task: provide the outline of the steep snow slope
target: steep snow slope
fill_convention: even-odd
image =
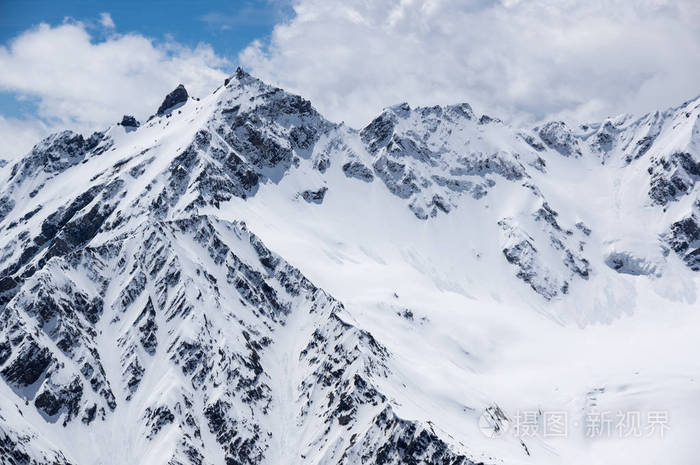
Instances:
[[[16,164],[2,168],[0,203],[0,377],[0,452],[7,463],[353,464],[358,463],[695,463],[694,432],[698,429],[697,292],[700,249],[700,203],[696,183],[700,178],[700,99],[643,118],[623,117],[573,128],[555,121],[530,129],[515,129],[466,105],[413,109],[405,103],[388,109],[361,131],[326,121],[306,100],[269,86],[240,70],[210,95],[197,100],[180,87],[167,97],[155,116],[140,125],[131,118],[89,139],[67,131],[47,138]],[[637,437],[590,433],[590,417],[618,413],[667,414],[667,430]],[[552,412],[566,413],[568,431],[564,438],[514,431],[522,412],[531,412],[539,426]]]

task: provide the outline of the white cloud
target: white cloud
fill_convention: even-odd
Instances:
[[[425,0],[388,0],[362,1],[297,0],[294,18],[275,27],[269,43],[254,42],[238,56],[242,64],[261,77],[306,96],[331,119],[344,120],[357,127],[365,124],[384,107],[403,101],[423,105],[467,101],[483,110],[530,119],[553,117],[599,118],[622,112],[642,112],[674,105],[700,92],[700,3],[695,0]]]
[[[228,62],[216,55],[210,46],[201,44],[193,48],[186,47],[171,40],[160,43],[138,34],[111,34],[106,40],[96,41],[83,23],[66,23],[55,27],[44,24],[25,32],[0,50],[0,90],[14,93],[37,102],[37,120],[6,119],[0,122],[0,137],[5,137],[5,130],[20,125],[22,121],[36,132],[26,131],[27,136],[60,128],[67,128],[86,132],[104,128],[120,120],[123,114],[133,114],[140,120],[154,113],[165,95],[181,82],[194,97],[210,92],[227,76],[221,69],[231,66]]]
[[[115,24],[111,16],[108,12],[103,12],[101,13],[100,14],[100,23],[103,27],[111,29],[115,28]]]
[[[0,159],[11,160],[24,153],[28,152],[34,144],[48,133],[50,129],[43,123],[39,120],[33,119],[7,118],[0,115],[0,138],[3,142],[0,146]]]

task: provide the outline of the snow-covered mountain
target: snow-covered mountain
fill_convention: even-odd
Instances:
[[[533,128],[514,128],[493,117],[477,114],[467,103],[422,109],[403,104],[387,109],[361,131],[325,120],[305,99],[267,85],[239,69],[208,97],[194,98],[181,86],[168,95],[154,116],[142,124],[127,115],[119,124],[87,137],[68,131],[47,137],[23,158],[0,169],[0,462],[4,464],[227,464],[488,464],[697,463],[696,433],[700,427],[698,276],[700,255],[700,98],[641,118],[626,116],[574,127],[555,121]],[[660,430],[638,435],[593,434],[586,423],[594,415],[652,413]],[[534,413],[535,427],[554,412],[566,414],[566,435],[524,434],[522,412]]]

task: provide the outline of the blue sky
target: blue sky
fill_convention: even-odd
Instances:
[[[102,12],[108,12],[122,34],[133,31],[155,38],[162,38],[169,34],[180,43],[192,46],[203,41],[212,45],[218,53],[234,58],[238,52],[254,39],[266,37],[276,22],[291,14],[289,5],[285,2],[265,0],[223,1],[195,1],[167,0],[139,1],[135,0],[107,1],[66,0],[57,1],[35,0],[3,0],[0,4],[0,42],[4,44],[26,30],[43,22],[55,25],[62,23],[67,17],[80,21],[93,22],[98,20]]]

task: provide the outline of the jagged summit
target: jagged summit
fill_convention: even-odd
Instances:
[[[254,77],[244,70],[242,67],[238,66],[235,71],[233,75],[229,78],[225,79],[224,84],[225,86],[233,79],[240,81],[249,81],[247,82],[254,81],[261,82],[260,80]]]
[[[468,104],[411,108],[407,103],[388,108],[360,131],[328,121],[308,100],[262,82],[239,68],[219,89],[200,100],[190,99],[182,85],[166,97],[157,117],[141,124],[125,116],[120,126],[87,137],[68,131],[45,138],[22,159],[0,169],[0,452],[18,463],[90,465],[98,458],[109,463],[220,465],[304,464],[469,465],[480,463],[576,463],[613,461],[585,438],[570,442],[501,435],[517,409],[582,413],[635,407],[673,410],[671,417],[696,425],[676,409],[695,392],[685,380],[698,377],[694,363],[681,364],[682,354],[652,358],[649,353],[683,344],[697,353],[696,316],[700,230],[698,105],[690,103],[678,109],[578,126],[553,121],[533,128],[516,128],[476,114]],[[659,308],[682,321],[677,332],[659,330]],[[621,354],[614,343],[621,338],[632,345]],[[479,429],[479,419],[490,411],[493,422]]]
[[[167,95],[162,103],[158,109],[156,115],[160,116],[174,109],[179,105],[184,104],[187,100],[189,96],[183,84],[179,84],[174,90]]]
[[[133,128],[137,128],[140,124],[133,115],[124,115],[120,123],[119,124],[124,127]]]

